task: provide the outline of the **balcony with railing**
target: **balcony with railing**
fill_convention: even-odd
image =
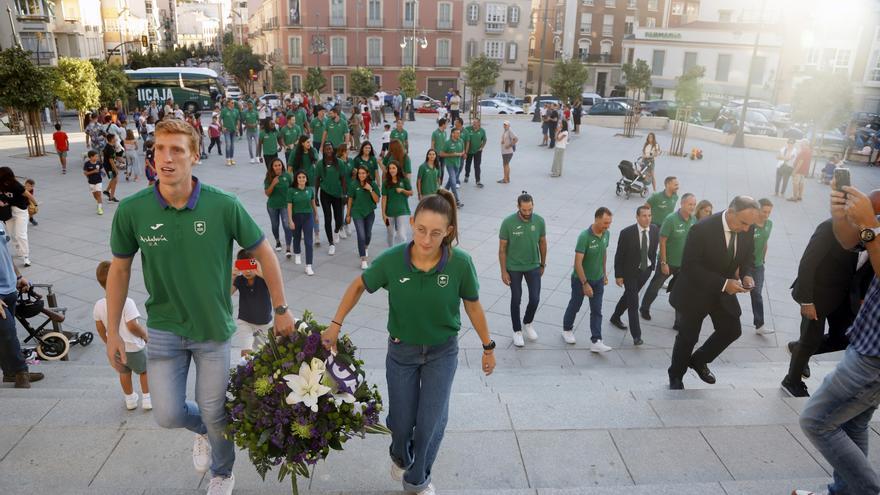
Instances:
[[[367,66],[382,66],[383,62],[382,53],[374,54],[367,54]]]
[[[437,29],[442,30],[449,30],[453,29],[453,23],[452,19],[438,19],[437,24]]]
[[[485,33],[492,33],[496,34],[504,32],[507,23],[501,22],[488,22],[488,20],[485,24]]]
[[[437,68],[438,67],[451,67],[452,65],[451,55],[446,54],[448,55],[438,55],[436,61]]]
[[[346,20],[344,15],[331,15],[329,22],[330,27],[344,27],[346,24]]]
[[[404,18],[402,21],[402,27],[405,28],[412,29],[414,26],[414,20],[411,18]]]
[[[332,66],[347,66],[347,57],[345,53],[331,53],[331,57],[330,64]]]
[[[602,34],[602,36],[613,36],[613,33],[614,29],[613,25],[603,25]]]
[[[368,16],[367,23],[367,27],[374,28],[379,28],[383,27],[383,19],[381,18],[369,18]]]
[[[581,53],[579,57],[579,61],[583,63],[587,63],[606,64],[611,63],[611,54],[585,54]]]

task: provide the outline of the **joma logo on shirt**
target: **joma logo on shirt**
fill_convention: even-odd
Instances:
[[[161,242],[168,242],[167,238],[163,235],[153,235],[148,237],[140,236],[139,239],[140,241],[148,246],[152,247],[156,247]]]

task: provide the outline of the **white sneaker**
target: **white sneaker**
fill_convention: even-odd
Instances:
[[[433,484],[429,483],[429,485],[418,493],[417,495],[436,495],[436,492],[434,488]]]
[[[366,270],[368,267],[368,263],[366,260],[362,260],[360,265],[362,270]]]
[[[335,245],[330,245],[328,251],[328,255],[332,256],[335,255],[336,250],[335,249]]]
[[[521,331],[516,331],[514,332],[513,333],[513,344],[517,347],[523,347],[524,345],[524,341],[523,336]]]
[[[769,335],[775,333],[775,329],[766,327],[767,326],[762,326],[758,328],[756,328],[756,334],[759,335]]]
[[[30,257],[24,257],[23,262],[23,266],[26,267],[30,267],[32,264],[29,258]]]
[[[153,409],[151,401],[151,397],[149,393],[145,394],[143,394],[142,399],[141,406],[143,410],[151,410]]]
[[[538,335],[534,329],[533,324],[529,323],[524,325],[524,328],[526,336],[530,341],[535,341],[538,339]]]
[[[391,461],[391,465],[390,472],[391,478],[395,481],[401,481],[406,470],[400,467],[393,461]]]
[[[138,402],[138,398],[139,398],[137,393],[132,393],[132,394],[124,396],[126,409],[129,410],[133,410],[137,408]]]
[[[574,333],[572,330],[563,330],[562,335],[562,337],[565,342],[569,344],[576,344],[576,341]]]
[[[250,161],[251,165],[252,164],[256,163],[256,158],[251,158]]]
[[[344,227],[344,231],[346,235],[352,235],[352,231],[351,233],[352,228],[350,224],[346,224]]]
[[[333,242],[334,244],[339,242],[340,238],[340,234],[334,232],[333,235]]]
[[[612,350],[612,348],[604,344],[600,339],[595,342],[591,343],[590,347],[590,351],[595,353],[599,353],[606,352]]]
[[[288,248],[287,247],[285,254],[286,258],[289,259],[293,256],[293,255],[290,249]]]
[[[340,230],[339,235],[338,233],[340,239],[347,239],[348,235],[346,231],[346,230],[348,227],[348,225],[347,225],[342,229]]]
[[[302,263],[302,259],[300,254],[296,254],[294,257],[294,262],[296,265],[300,265]]]
[[[207,472],[211,464],[211,447],[207,435],[196,434],[194,440],[192,454],[194,469],[201,474]]]
[[[215,476],[210,479],[207,490],[207,495],[231,495],[235,484],[234,474],[231,472],[229,477]]]
[[[311,265],[306,265],[305,270],[306,275],[311,276],[312,276],[316,273],[313,270]]]

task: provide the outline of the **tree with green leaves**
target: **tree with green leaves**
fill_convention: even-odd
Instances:
[[[286,70],[280,66],[273,66],[271,74],[272,78],[272,90],[280,95],[287,92],[290,90],[290,82]]]
[[[261,57],[253,53],[252,48],[248,45],[240,45],[234,44],[226,47],[223,53],[222,58],[223,65],[226,71],[234,77],[240,88],[244,89],[252,87],[252,82],[250,78],[250,72],[259,73],[265,68]]]
[[[129,79],[121,65],[108,63],[102,60],[92,59],[90,61],[93,66],[96,73],[96,78],[100,93],[99,101],[102,106],[112,107],[117,99],[127,102],[130,92],[130,84]]]
[[[402,91],[406,94],[408,98],[412,98],[417,93],[417,79],[415,70],[410,66],[402,69],[399,75],[399,85]]]
[[[584,85],[587,81],[589,75],[586,65],[575,58],[568,59],[570,60],[561,59],[556,62],[553,74],[548,83],[554,95],[560,98],[563,103],[571,103],[580,98],[582,94]]]
[[[94,67],[88,60],[63,57],[58,59],[58,65],[55,71],[55,75],[52,79],[53,89],[52,93],[63,103],[66,108],[78,111],[80,127],[82,126],[83,114],[90,109],[97,108],[100,102],[100,90],[97,80],[97,73]]]
[[[350,77],[350,90],[352,96],[367,98],[376,93],[377,87],[373,73],[371,69],[363,67],[352,70]]]
[[[478,101],[488,87],[493,87],[500,73],[500,63],[497,61],[488,57],[484,53],[471,59],[469,63],[464,68],[465,82],[471,89],[472,94],[471,119],[475,118],[478,108]]]
[[[809,79],[803,81],[796,87],[792,101],[793,111],[792,119],[796,122],[811,123],[818,130],[823,131],[831,128],[847,120],[852,110],[853,102],[853,90],[852,85],[845,74],[826,72],[818,72]]]
[[[25,127],[29,156],[41,156],[45,154],[42,133],[40,111],[52,103],[52,69],[38,67],[32,60],[30,52],[16,46],[0,51],[0,106],[25,114]]]
[[[326,79],[320,67],[309,67],[303,85],[303,89],[305,92],[313,97],[313,101],[317,104],[320,100],[319,96],[321,91],[326,87]]]
[[[705,67],[696,65],[689,69],[681,76],[677,78],[677,84],[675,90],[675,99],[679,106],[684,107],[693,107],[702,97],[702,84],[700,80],[705,76]]]
[[[641,101],[643,92],[647,92],[651,85],[651,78],[652,72],[650,67],[644,59],[637,59],[635,64],[626,63],[621,67],[624,74],[627,89],[636,93],[636,99]]]

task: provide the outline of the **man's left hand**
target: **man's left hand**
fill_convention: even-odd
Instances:
[[[618,277],[614,280],[616,281],[616,285],[620,287],[623,287],[624,283],[624,279],[620,277]]]
[[[756,286],[753,278],[750,276],[744,276],[742,280],[742,284],[744,288],[750,289]]]
[[[294,330],[294,318],[289,310],[281,315],[275,315],[274,324],[274,331],[278,334],[286,336],[290,336]]]
[[[869,197],[854,187],[847,186],[843,188],[847,195],[845,208],[847,219],[853,224],[861,228],[872,228],[880,225],[875,215],[872,202]]]

